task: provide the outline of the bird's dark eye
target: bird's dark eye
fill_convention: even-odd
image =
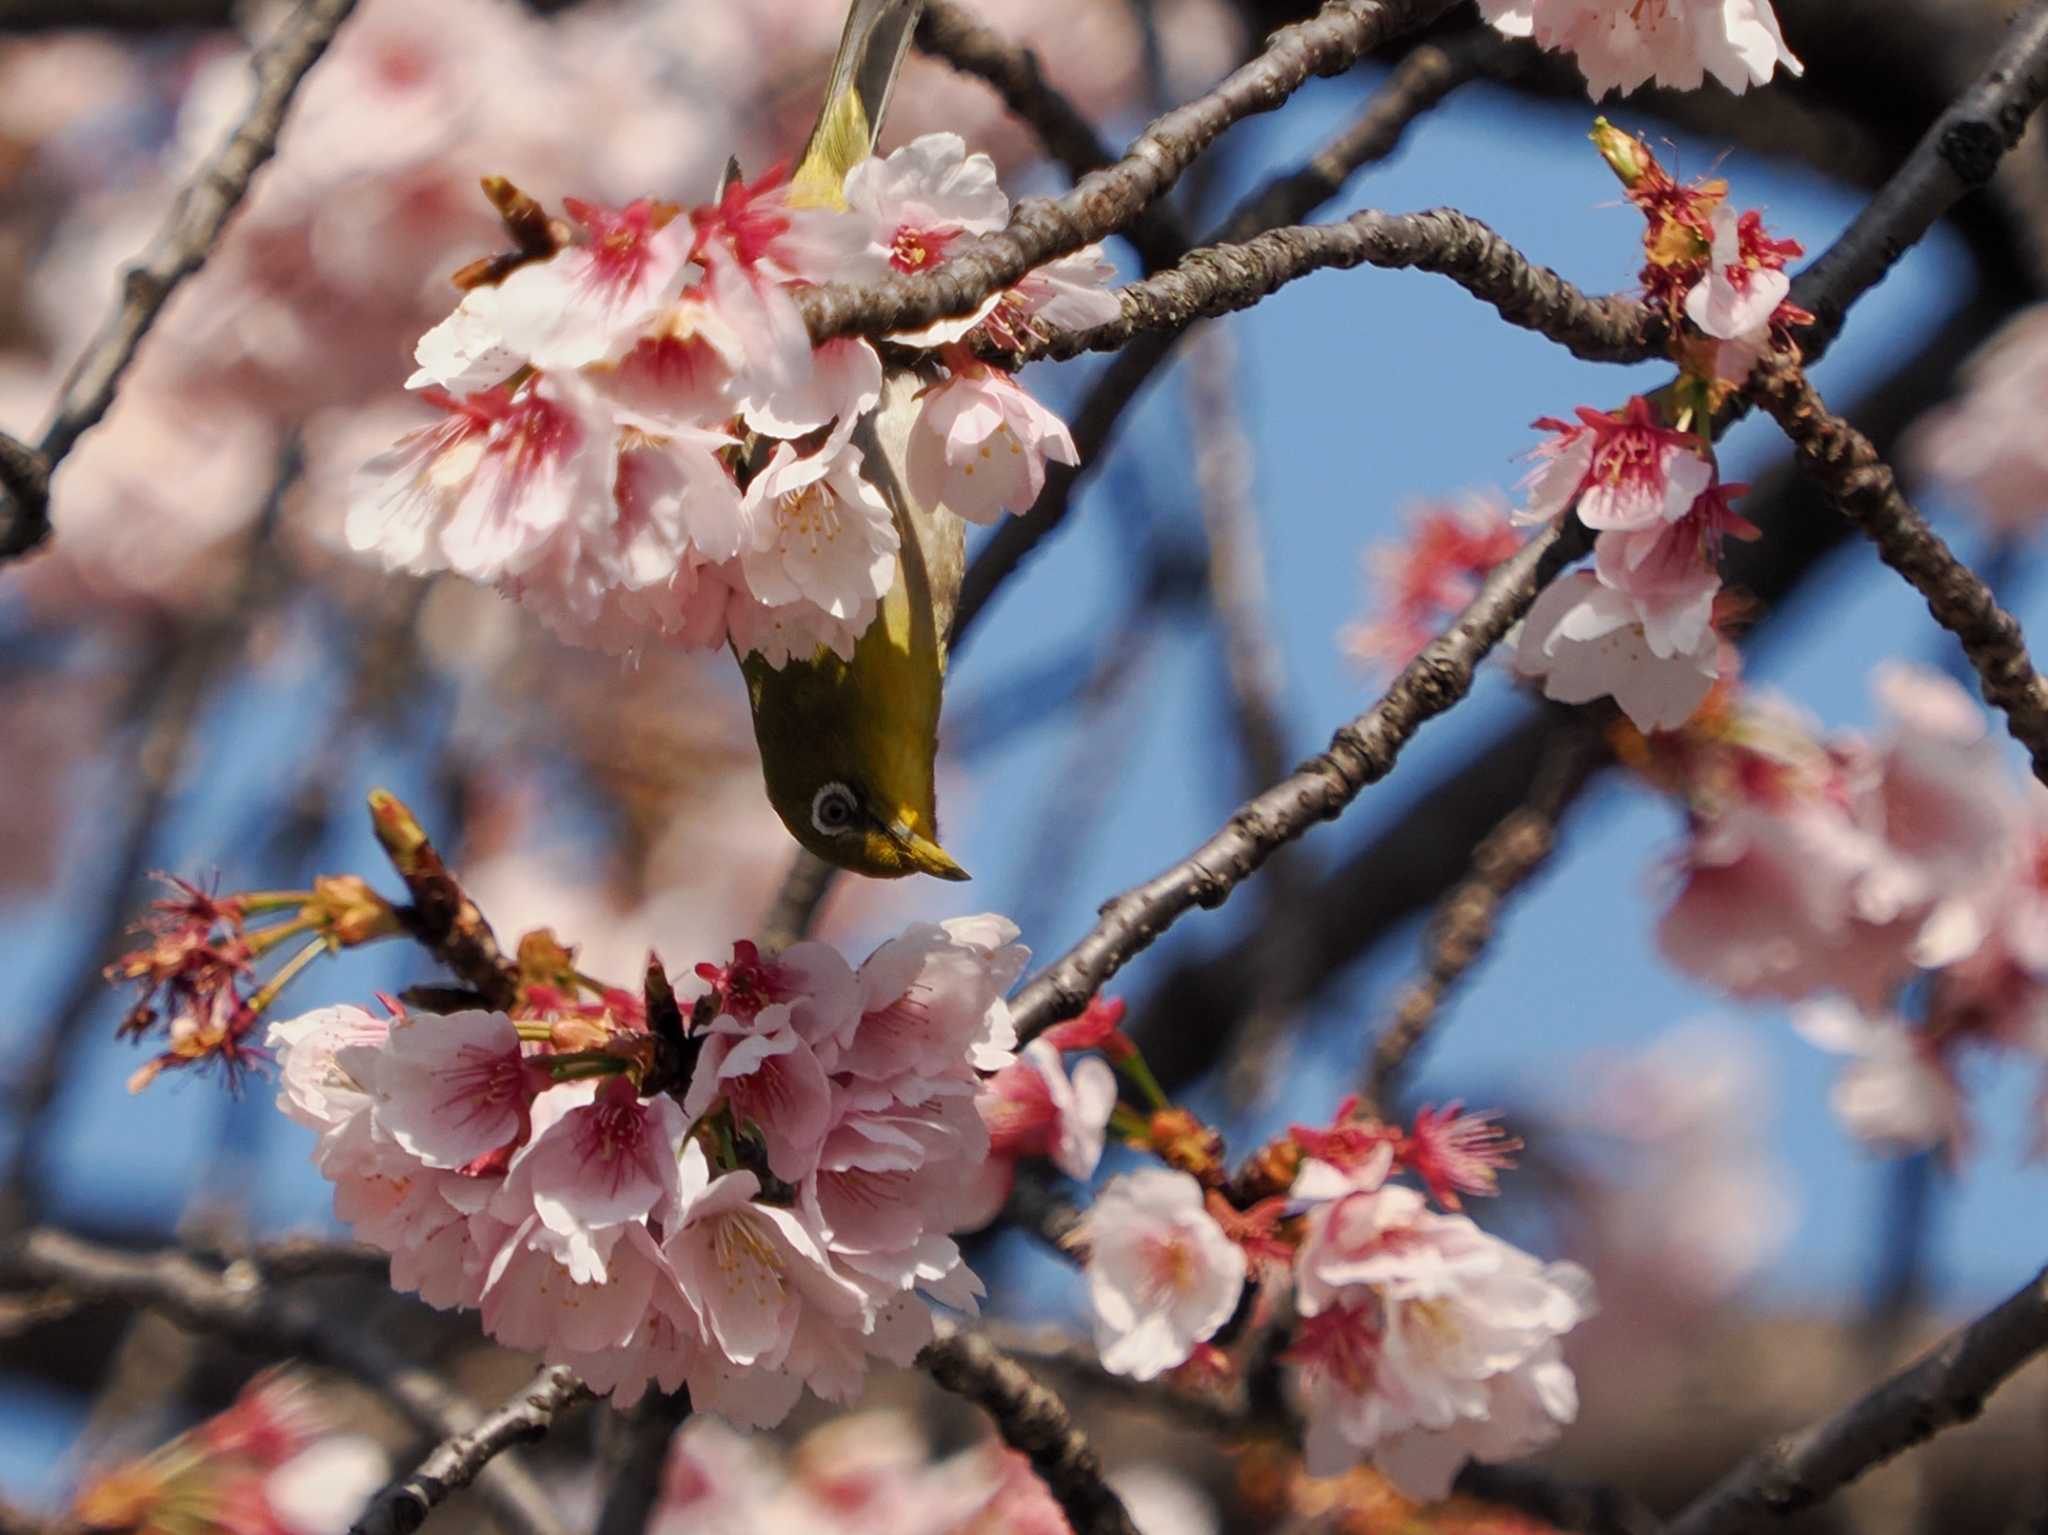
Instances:
[[[852,791],[844,784],[835,782],[821,787],[813,798],[811,816],[815,830],[828,836],[837,836],[849,830],[858,818],[858,802]]]

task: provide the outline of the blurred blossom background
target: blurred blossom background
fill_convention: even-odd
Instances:
[[[123,1245],[330,1230],[326,1188],[261,1080],[236,1100],[203,1080],[124,1090],[139,1057],[112,1037],[121,1004],[96,979],[158,868],[242,890],[301,885],[315,871],[382,873],[362,797],[384,784],[412,803],[501,935],[551,926],[593,975],[632,984],[652,947],[678,972],[757,932],[794,850],[762,794],[737,671],[725,655],[615,659],[565,648],[490,591],[386,576],[353,560],[338,535],[349,475],[415,417],[402,388],[414,340],[453,303],[448,274],[503,242],[477,178],[499,173],[542,200],[708,197],[729,153],[753,173],[798,149],[842,18],[839,0],[366,1],[302,92],[278,155],[203,272],[176,295],[105,421],[60,468],[50,546],[0,574],[0,942],[15,968],[0,1015],[0,1220],[53,1220]],[[2041,1262],[2044,1115],[2033,1074],[2003,1059],[1967,1078],[1975,1136],[1956,1156],[1880,1157],[1828,1109],[1838,1063],[1794,1034],[1781,1007],[1734,1005],[1665,964],[1654,942],[1684,827],[1674,803],[1616,771],[1594,785],[1404,1087],[1409,1100],[1499,1107],[1529,1150],[1486,1220],[1595,1272],[1603,1314],[1576,1342],[1586,1413],[1555,1459],[1586,1476],[1664,1456],[1671,1488],[1694,1486],[1760,1433],[1829,1404],[1951,1318],[2007,1293]],[[995,909],[1049,958],[1086,930],[1098,903],[1193,847],[1242,799],[1202,521],[1222,401],[1241,433],[1288,754],[1307,755],[1376,695],[1384,674],[1356,653],[1385,561],[1415,508],[1513,497],[1534,417],[1617,403],[1660,373],[1596,371],[1421,273],[1322,274],[1229,321],[1145,394],[1085,483],[1074,520],[1009,583],[952,670],[941,773],[947,839],[972,885],[838,883],[820,931],[856,956],[903,922]],[[1426,883],[1383,840],[1462,836],[1490,754],[1533,706],[1494,674],[1346,816],[1288,856],[1290,889],[1327,892],[1306,946],[1258,888],[1180,928],[1118,980],[1149,1051],[1243,1149],[1294,1121],[1321,1122],[1361,1078],[1372,1037],[1416,963]],[[223,5],[216,27],[11,31],[0,6],[0,426],[32,431],[178,189],[246,104],[249,50],[281,10]],[[2039,555],[2048,473],[2038,416],[2048,345],[2023,218],[2002,204],[1936,233],[1864,302],[1816,378],[1832,401],[1878,399],[1921,503],[2030,627],[2048,626]],[[1606,104],[1684,174],[1723,174],[1778,232],[1824,249],[1894,153],[1980,56],[2001,8],[1889,2],[1863,38],[1816,1],[1780,6],[1810,74],[1739,107],[1720,93]],[[1459,90],[1334,206],[1462,207],[1591,293],[1632,286],[1641,227],[1583,137],[1594,113],[1570,79],[1521,65]],[[995,1451],[964,1442],[909,1383],[876,1385],[878,1417],[832,1441],[820,1418],[749,1448],[699,1423],[672,1464],[662,1530],[708,1518],[871,1520],[885,1494],[917,1530],[1046,1527]],[[209,1354],[150,1319],[119,1327],[0,1314],[0,1494],[46,1510],[236,1398],[252,1362]],[[1225,72],[1289,7],[1219,0],[973,0],[1116,143]],[[1856,544],[1822,560],[1744,644],[1744,681],[1777,689],[1831,730],[1873,728],[1876,664],[1951,665],[1950,645],[1909,590]],[[1302,1504],[1282,1473],[1215,1466],[1167,1422],[1114,1414],[1098,1432],[1148,1535],[1248,1527]],[[1312,152],[1384,78],[1378,65],[1310,86],[1282,113],[1237,127],[1179,195],[1192,228]],[[995,155],[1012,195],[1058,190],[1060,174],[984,85],[917,58],[898,88],[884,145],[942,126]],[[325,1469],[326,1506],[281,1482],[268,1529],[327,1530],[349,1475],[371,1488],[408,1441],[372,1404],[322,1386],[323,1420],[372,1447]],[[976,1254],[1002,1319],[1074,1325],[1079,1281],[1020,1237]],[[2040,1382],[2004,1400],[1984,1438],[1939,1448],[1916,1473],[1934,1501],[2040,1435]],[[319,968],[295,999],[306,1006],[429,980],[419,953],[393,946]],[[1264,964],[1289,968],[1282,1012],[1250,1037],[1203,997]],[[1774,429],[1752,421],[1729,438],[1727,469],[1783,502]],[[1032,389],[1070,415],[1098,361],[1035,366]],[[515,1384],[527,1366],[478,1353],[450,1364],[483,1397]],[[380,1323],[425,1348],[452,1349],[423,1310],[393,1299]],[[1881,43],[1908,23],[1945,34],[1921,54]]]

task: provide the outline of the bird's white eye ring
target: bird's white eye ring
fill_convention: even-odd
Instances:
[[[815,830],[826,836],[839,836],[852,829],[858,817],[858,802],[853,792],[844,783],[834,782],[822,786],[814,796],[811,808],[811,817]]]

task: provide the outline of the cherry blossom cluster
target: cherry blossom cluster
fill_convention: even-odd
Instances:
[[[1495,497],[1474,494],[1457,503],[1429,503],[1410,513],[1405,539],[1373,547],[1366,555],[1367,571],[1374,588],[1373,619],[1345,629],[1343,646],[1355,657],[1380,667],[1399,668],[1417,655],[1456,613],[1472,600],[1487,572],[1514,553],[1520,542],[1504,505]]]
[[[1461,1212],[1461,1195],[1490,1194],[1520,1144],[1502,1134],[1491,1115],[1424,1109],[1408,1132],[1356,1115],[1348,1102],[1328,1128],[1300,1126],[1261,1154],[1248,1177],[1285,1190],[1243,1206],[1191,1169],[1150,1169],[1113,1178],[1092,1205],[1075,1239],[1084,1247],[1098,1344],[1105,1367],[1144,1380],[1178,1367],[1221,1367],[1219,1338],[1244,1309],[1247,1280],[1262,1273],[1290,1283],[1297,1323],[1286,1357],[1307,1424],[1306,1453],[1310,1475],[1329,1476],[1368,1459],[1406,1495],[1426,1502],[1443,1498],[1464,1461],[1515,1459],[1551,1442],[1577,1412],[1576,1385],[1559,1340],[1592,1313],[1591,1282],[1574,1264],[1546,1264],[1483,1231]]]
[[[1628,751],[1647,776],[1682,799],[1689,817],[1688,841],[1675,873],[1676,893],[1658,928],[1660,947],[1678,968],[1739,998],[1798,1001],[1794,1023],[1811,1041],[1851,1058],[1833,1093],[1835,1110],[1855,1135],[1884,1147],[1963,1149],[1969,1128],[1959,1068],[1974,1054],[2012,1051],[2048,1064],[2048,791],[2015,778],[1975,701],[1940,674],[1888,663],[1873,679],[1887,724],[1876,740],[1821,732],[1783,701],[1744,690],[1716,702],[1680,733],[1634,744]]]
[[[1535,453],[1540,462],[1530,479],[1525,520],[1550,523],[1576,507],[1580,522],[1596,533],[1594,569],[1565,575],[1538,597],[1522,628],[1514,664],[1554,699],[1575,704],[1611,696],[1640,731],[1672,730],[1690,717],[1729,668],[1715,618],[1722,587],[1718,561],[1726,538],[1753,539],[1758,533],[1732,506],[1747,487],[1723,482],[1709,432],[1714,410],[1766,354],[1789,345],[1790,329],[1813,318],[1790,302],[1786,263],[1801,252],[1796,242],[1772,238],[1754,210],[1736,213],[1721,182],[1680,186],[1661,168],[1645,143],[1600,123],[1593,136],[1645,219],[1645,300],[1668,315],[1682,378],[1652,401],[1636,396],[1618,413],[1579,408],[1576,421],[1539,420],[1552,435]]]
[[[138,929],[147,941],[109,964],[103,974],[112,983],[133,985],[139,994],[124,1015],[118,1032],[127,1039],[161,1036],[165,1049],[130,1077],[130,1091],[140,1091],[165,1069],[218,1066],[232,1087],[251,1063],[263,1056],[253,1037],[266,1011],[294,976],[321,954],[387,937],[398,930],[393,908],[353,876],[323,877],[308,891],[252,892],[220,897],[190,881],[164,876],[173,894],[154,902]],[[304,940],[299,951],[262,984],[255,984],[257,960],[295,936]],[[252,919],[275,916],[278,920],[252,926]]]
[[[1612,90],[1627,94],[1648,83],[1684,90],[1700,88],[1708,74],[1737,94],[1768,82],[1779,67],[1796,76],[1804,69],[1785,43],[1770,0],[1480,0],[1480,12],[1502,35],[1532,39],[1543,48],[1571,54],[1585,77],[1590,95],[1596,100]]]
[[[906,1364],[932,1334],[925,1296],[971,1312],[982,1289],[950,1237],[974,1216],[990,1137],[975,1103],[983,1074],[1011,1065],[1015,1038],[1004,996],[1027,958],[1009,922],[982,917],[913,926],[854,969],[829,946],[801,942],[769,960],[743,943],[727,964],[699,967],[708,988],[689,1025],[687,1078],[673,1092],[643,1091],[656,1054],[644,1007],[618,991],[584,997],[568,951],[523,946],[521,1002],[513,1014],[481,1010],[383,1017],[346,1005],[271,1025],[268,1043],[281,1062],[280,1108],[320,1134],[314,1160],[335,1187],[335,1209],[358,1237],[391,1253],[391,1283],[438,1306],[474,1306],[497,1341],[573,1365],[594,1386],[629,1404],[653,1382],[744,1425],[779,1422],[806,1388],[835,1401],[857,1394],[870,1355]],[[550,986],[534,975],[547,964],[560,979]]]
[[[1990,533],[2006,539],[2034,533],[2048,514],[2048,446],[2038,428],[2038,403],[2048,389],[2048,306],[2034,306],[2008,322],[1962,370],[1962,394],[1928,412],[1911,428],[1904,456],[1921,473],[1965,497]]]
[[[1089,326],[1117,316],[1106,260],[1091,246],[1041,268],[965,317],[890,339],[924,354],[907,446],[861,428],[884,397],[884,366],[874,344],[852,337],[813,347],[790,291],[801,284],[924,271],[964,237],[1000,230],[1009,212],[992,160],[940,132],[851,168],[840,188],[796,186],[775,173],[729,184],[715,203],[689,210],[644,198],[618,209],[570,200],[575,237],[504,186],[496,194],[534,259],[480,263],[457,310],[420,340],[412,383],[443,415],[368,465],[346,521],[349,544],[398,570],[455,572],[520,600],[566,640],[628,654],[655,644],[758,652],[776,665],[826,645],[847,658],[893,582],[899,534],[877,480],[900,478],[913,500],[983,523],[1030,508],[1049,462],[1077,462],[1067,427],[973,348],[978,337],[1012,347],[1042,326]]]
[[[787,1453],[778,1455],[763,1437],[741,1437],[712,1417],[695,1414],[675,1438],[649,1528],[657,1535],[679,1535],[688,1530],[801,1530],[826,1535],[870,1535],[882,1528],[894,1535],[1071,1535],[1065,1515],[1025,1458],[990,1438],[940,1458],[908,1416],[890,1411],[865,1411],[838,1418],[804,1435]],[[1214,1505],[1202,1492],[1162,1466],[1142,1462],[1114,1470],[1107,1479],[1125,1504],[1139,1535],[1214,1535],[1219,1522]]]
[[[91,1531],[195,1530],[235,1535],[343,1535],[358,1511],[389,1474],[385,1455],[370,1439],[335,1431],[302,1385],[286,1375],[259,1375],[226,1409],[140,1459],[97,1469],[86,1475],[69,1509],[75,1527]]]

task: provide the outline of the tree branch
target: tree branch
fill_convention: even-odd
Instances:
[[[1989,587],[1956,556],[1899,491],[1896,478],[1869,440],[1843,419],[1830,413],[1796,362],[1778,357],[1760,364],[1749,386],[1751,395],[1776,419],[1796,448],[1801,466],[1817,480],[1835,507],[1876,545],[1881,558],[1922,594],[1934,619],[1956,636],[1979,679],[1984,698],[2005,714],[2011,734],[2029,749],[2035,776],[2048,784],[2048,685],[2034,669],[2018,622],[1998,604]]]
[[[1368,786],[1390,773],[1401,749],[1423,724],[1446,711],[1468,693],[1479,664],[1569,561],[1584,554],[1584,532],[1575,521],[1545,529],[1491,573],[1482,589],[1450,628],[1405,667],[1376,706],[1337,732],[1326,751],[1244,805],[1201,847],[1156,877],[1108,901],[1091,933],[1024,987],[1011,1006],[1020,1037],[1027,1040],[1057,1021],[1077,1015],[1102,984],[1192,908],[1218,906],[1278,848],[1302,836],[1315,822],[1335,818]]]
[[[2032,0],[1975,82],[1943,112],[1840,238],[1794,280],[1792,301],[1814,312],[1818,319],[1804,339],[1810,353],[1838,333],[1851,305],[1874,285],[1968,192],[1989,184],[2001,159],[2018,141],[2034,113],[2048,97],[2048,0]]]
[[[1035,51],[1012,43],[952,0],[927,0],[915,33],[916,46],[959,71],[985,81],[1003,100],[1010,112],[1031,127],[1052,157],[1061,163],[1075,180],[1114,163],[1115,158],[1088,120],[1046,79]],[[1188,249],[1190,238],[1166,205],[1156,202],[1145,208],[1123,232],[1149,271],[1171,266]]]
[[[671,1443],[692,1409],[687,1389],[671,1393],[651,1389],[630,1413],[611,1412],[608,1420],[617,1441],[616,1449],[607,1454],[601,1480],[607,1490],[593,1535],[643,1535],[660,1500]]]
[[[1238,204],[1207,240],[1212,245],[1241,243],[1272,227],[1298,221],[1334,196],[1357,169],[1393,153],[1409,125],[1472,74],[1469,57],[1427,44],[1398,65],[1383,89],[1350,124],[1294,172],[1274,177]],[[954,639],[956,649],[994,593],[1038,543],[1065,521],[1079,477],[1099,464],[1126,409],[1173,352],[1181,332],[1147,332],[1115,355],[1094,382],[1072,422],[1080,468],[1050,465],[1044,491],[1029,514],[1005,521],[982,547],[967,571],[956,612]]]
[[[431,1372],[396,1353],[357,1318],[329,1316],[305,1298],[274,1290],[251,1263],[216,1271],[175,1250],[143,1254],[122,1253],[46,1228],[32,1231],[0,1251],[0,1284],[12,1288],[57,1287],[80,1300],[155,1310],[187,1330],[215,1334],[262,1357],[297,1356],[351,1375],[384,1395],[420,1433],[441,1437],[461,1435],[475,1423],[475,1410]],[[506,1535],[566,1535],[546,1493],[516,1459],[496,1463],[480,1490]]]
[[[122,300],[65,379],[51,420],[34,450],[9,437],[0,442],[0,481],[10,498],[0,513],[0,562],[21,556],[49,537],[49,478],[81,437],[105,416],[138,349],[175,290],[206,262],[257,173],[272,157],[297,90],[355,8],[356,0],[304,0],[252,60],[256,94],[248,111],[231,134],[180,191],[167,218],[146,251],[124,276]]]
[[[1127,228],[1142,211],[1167,193],[1197,156],[1232,124],[1281,105],[1312,76],[1339,73],[1366,53],[1428,23],[1450,8],[1452,0],[1327,0],[1316,16],[1274,32],[1263,51],[1207,94],[1156,119],[1117,163],[1089,174],[1063,198],[1028,199],[1017,205],[1005,230],[980,237],[923,274],[893,277],[871,285],[824,284],[794,294],[815,343],[850,334],[882,335],[972,313],[988,294],[1017,281],[1035,267]]]
[[[125,31],[154,31],[179,27],[216,29],[233,24],[235,7],[233,0],[0,0],[0,34],[86,28]]]
[[[591,1390],[564,1365],[545,1365],[526,1386],[467,1430],[444,1440],[411,1474],[381,1491],[351,1527],[350,1535],[411,1535],[451,1493],[474,1483],[515,1446],[543,1438],[562,1414],[592,1397]]]
[[[938,1338],[920,1353],[919,1362],[942,1388],[971,1400],[989,1413],[1005,1443],[1026,1456],[1064,1512],[1075,1535],[1136,1535],[1135,1527],[1117,1494],[1104,1482],[1100,1460],[1059,1396],[980,1335],[945,1325]]]
[[[1592,299],[1549,268],[1538,268],[1495,231],[1460,211],[1446,208],[1406,215],[1365,209],[1338,223],[1272,228],[1242,243],[1212,245],[1196,251],[1171,269],[1118,290],[1123,317],[1088,331],[1056,333],[1024,356],[1064,359],[1089,351],[1118,351],[1141,332],[1182,330],[1196,321],[1248,308],[1289,283],[1326,268],[1415,269],[1445,275],[1494,308],[1510,323],[1543,334],[1586,361],[1635,362],[1662,354],[1664,322],[1625,294]]]
[[[2048,1268],[2011,1297],[1834,1417],[1764,1447],[1681,1513],[1669,1526],[1668,1535],[1740,1535],[1819,1503],[1866,1472],[1945,1429],[1974,1419],[1991,1393],[2048,1347]]]

